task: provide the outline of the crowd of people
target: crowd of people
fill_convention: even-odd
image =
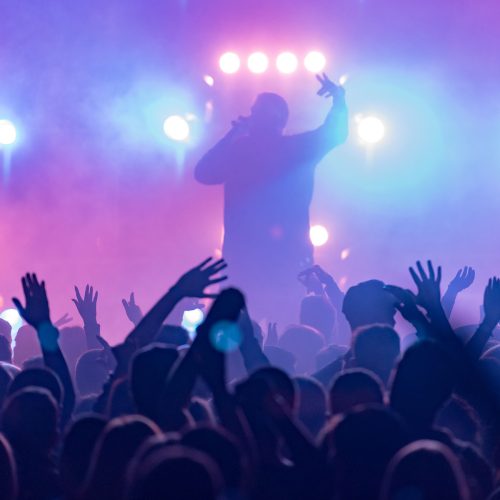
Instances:
[[[84,327],[66,326],[67,318],[52,322],[45,283],[32,273],[22,277],[23,297],[12,299],[26,324],[18,331],[11,349],[11,325],[0,319],[0,497],[5,500],[94,499],[127,500],[295,499],[342,500],[499,500],[500,460],[500,342],[494,334],[500,318],[500,279],[492,278],[484,289],[483,318],[477,326],[454,330],[448,321],[457,295],[474,281],[474,270],[463,268],[441,294],[441,269],[430,262],[410,268],[415,292],[374,280],[359,283],[343,293],[329,273],[315,265],[299,276],[306,288],[295,325],[258,324],[248,310],[243,293],[235,288],[224,288],[226,262],[209,258],[180,277],[145,315],[132,295],[122,303],[132,326],[122,343],[111,347],[102,334],[98,316],[98,292],[88,285],[83,292],[76,287],[74,302]],[[204,319],[193,336],[180,325],[183,313],[201,302],[208,301]],[[414,332],[403,340],[395,329],[397,314],[410,324]]]

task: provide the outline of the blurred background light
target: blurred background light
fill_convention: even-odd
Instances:
[[[184,118],[178,115],[174,115],[167,118],[164,123],[163,128],[166,136],[174,141],[180,142],[185,141],[189,138],[190,132],[190,127],[188,121]]]
[[[374,144],[380,142],[383,138],[385,134],[385,127],[383,123],[379,118],[372,116],[365,117],[360,117],[358,121],[358,125],[357,129],[359,138],[365,143],[370,144]]]
[[[219,66],[222,72],[229,74],[233,74],[237,72],[240,68],[241,62],[239,57],[236,53],[232,52],[226,52],[220,57],[219,62]]]
[[[11,326],[12,331],[11,335],[14,339],[18,331],[24,324],[22,319],[17,309],[13,308],[4,310],[0,315],[0,318],[8,322]]]
[[[314,247],[320,247],[324,245],[328,242],[329,236],[327,229],[321,225],[314,225],[310,227],[309,237],[310,236],[311,243],[312,243]]]
[[[323,71],[326,65],[326,58],[322,52],[316,51],[310,51],[306,56],[304,60],[304,65],[307,70],[313,73],[319,73]]]
[[[242,334],[237,324],[226,321],[220,321],[212,327],[209,333],[210,342],[215,349],[220,352],[232,352],[239,348],[242,341]]]
[[[269,60],[266,54],[262,52],[253,52],[248,58],[247,64],[249,69],[252,73],[259,74],[264,73],[267,69],[269,64]]]
[[[210,86],[210,87],[214,86],[214,78],[210,75],[205,75],[203,78],[204,81],[206,85]]]
[[[0,119],[0,145],[9,145],[13,144],[16,140],[17,134],[16,129],[14,125],[11,121],[4,119]]]
[[[291,52],[284,52],[279,54],[276,60],[276,66],[279,72],[286,74],[290,74],[296,71],[298,66],[298,60],[296,55]]]

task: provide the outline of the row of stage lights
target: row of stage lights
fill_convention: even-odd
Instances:
[[[294,73],[299,69],[300,63],[299,57],[295,53],[286,51],[279,54],[274,58],[274,65],[278,72],[282,74],[290,74]],[[257,51],[250,54],[246,59],[246,67],[251,73],[258,74],[263,74],[271,67],[271,58],[264,52]],[[242,67],[242,57],[235,52],[224,52],[219,59],[219,69],[226,74],[236,74]],[[310,51],[303,59],[303,67],[308,71],[316,74],[324,71],[327,61],[325,55],[318,51]]]

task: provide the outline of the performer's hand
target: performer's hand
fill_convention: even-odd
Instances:
[[[250,117],[239,116],[237,119],[232,121],[231,123],[233,132],[239,135],[243,135],[247,134],[249,129]]]
[[[321,96],[325,96],[327,98],[332,97],[335,99],[344,98],[345,94],[345,91],[343,87],[332,82],[324,72],[322,75],[316,75],[317,80],[321,83],[321,87],[317,93],[317,95]]]

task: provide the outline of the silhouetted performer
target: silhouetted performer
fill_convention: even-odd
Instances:
[[[333,97],[333,105],[324,123],[315,130],[295,135],[282,135],[290,113],[286,101],[277,94],[263,93],[258,96],[248,117],[239,117],[225,137],[206,153],[195,168],[195,178],[206,185],[224,184],[224,232],[223,255],[231,267],[230,279],[248,293],[252,310],[271,319],[267,311],[289,309],[290,296],[297,295],[301,288],[296,284],[298,271],[313,264],[313,250],[309,237],[309,208],[313,194],[315,167],[329,151],[346,140],[348,133],[348,123],[344,89],[336,85],[324,75],[318,78],[322,86],[317,95]]]

